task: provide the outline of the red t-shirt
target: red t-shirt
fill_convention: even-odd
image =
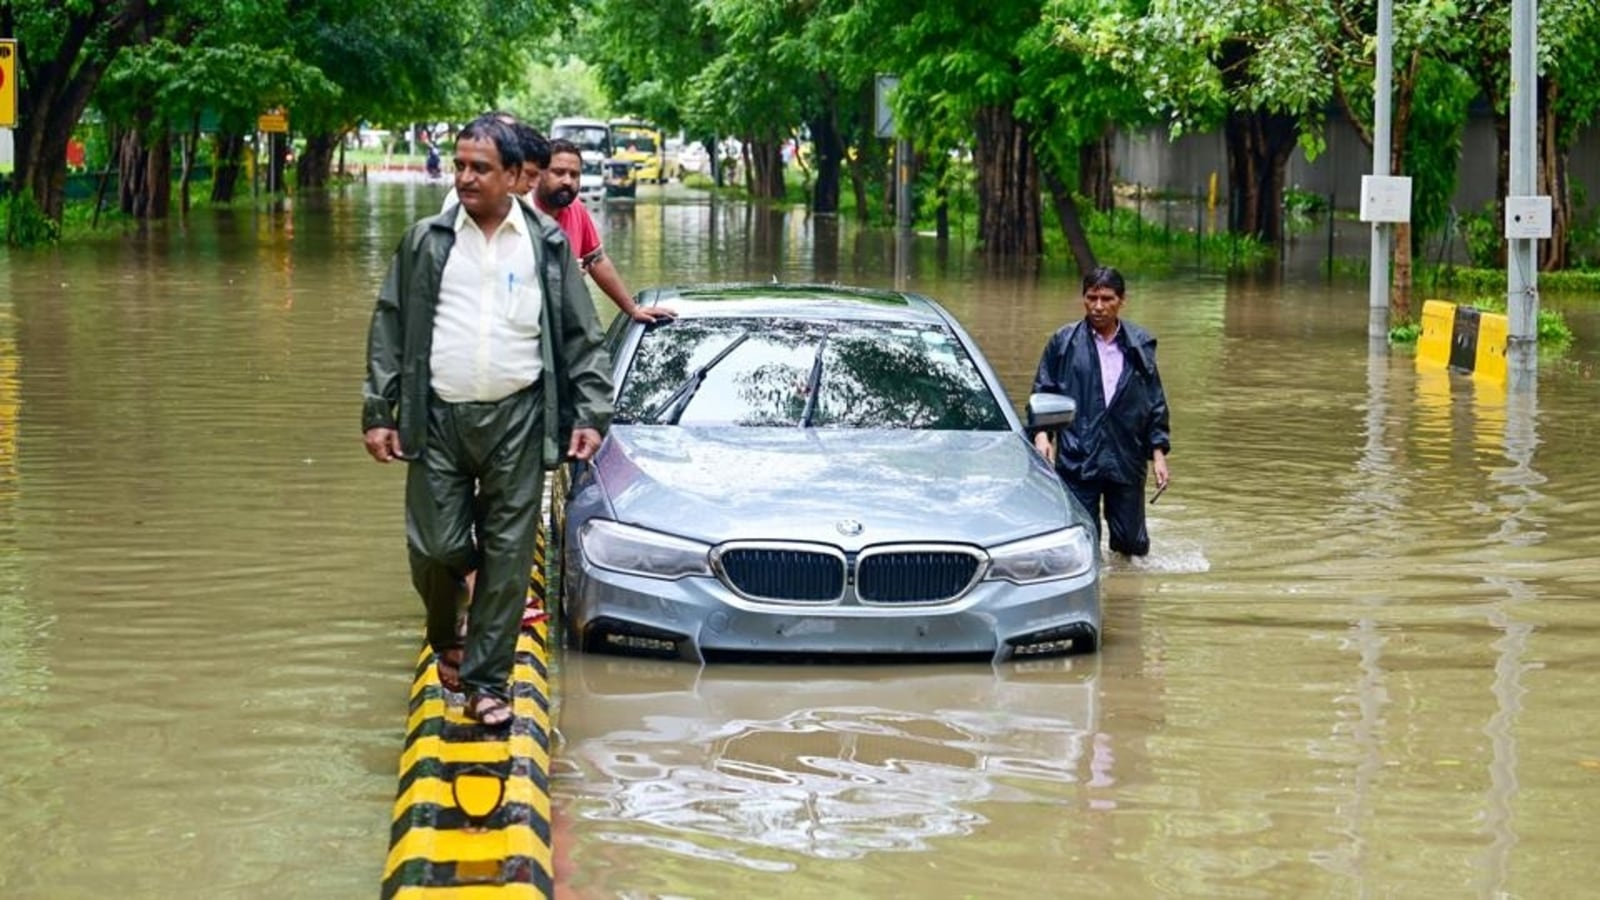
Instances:
[[[581,201],[575,200],[562,209],[553,211],[540,204],[536,198],[535,202],[539,209],[554,219],[566,235],[574,251],[575,255],[579,260],[601,247],[600,235],[589,212]]]

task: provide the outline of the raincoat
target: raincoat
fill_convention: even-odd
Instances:
[[[1043,350],[1032,392],[1065,395],[1076,401],[1077,411],[1071,426],[1057,430],[1057,471],[1069,481],[1104,481],[1127,485],[1142,485],[1154,449],[1170,452],[1169,411],[1156,362],[1156,337],[1133,323],[1122,319],[1116,341],[1124,351],[1124,367],[1108,408],[1104,398],[1093,328],[1083,319],[1058,329]]]
[[[377,299],[368,338],[368,363],[362,419],[362,432],[374,427],[398,428],[404,454],[414,458],[425,451],[431,378],[430,359],[434,315],[443,268],[454,242],[455,205],[436,215],[413,224],[402,238]],[[612,413],[610,366],[593,304],[565,235],[552,220],[519,198],[532,229],[535,259],[542,275],[545,300],[541,314],[543,422],[542,459],[545,468],[555,468],[561,461],[574,426],[606,430]]]

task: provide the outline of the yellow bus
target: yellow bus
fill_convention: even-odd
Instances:
[[[653,124],[635,119],[614,119],[609,122],[612,147],[612,158],[625,160],[633,164],[635,181],[658,184],[664,180],[663,148],[661,133]]]

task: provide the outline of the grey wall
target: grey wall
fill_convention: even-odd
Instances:
[[[1212,171],[1218,174],[1220,198],[1227,195],[1226,146],[1221,133],[1189,134],[1170,142],[1166,128],[1137,133],[1118,133],[1115,146],[1118,179],[1123,182],[1191,196],[1205,192]],[[1286,172],[1286,185],[1327,196],[1332,191],[1338,209],[1357,209],[1361,176],[1371,171],[1371,153],[1346,119],[1336,118],[1326,125],[1326,150],[1312,163],[1296,148]],[[1492,118],[1475,116],[1465,129],[1454,204],[1459,213],[1477,211],[1494,199],[1496,183],[1496,143]],[[1575,199],[1587,202],[1579,211],[1580,218],[1593,215],[1600,200],[1600,128],[1590,128],[1578,141],[1569,158],[1569,175]]]

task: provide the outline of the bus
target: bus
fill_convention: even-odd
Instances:
[[[582,166],[579,193],[584,200],[599,201],[608,191],[606,173],[609,167],[612,146],[609,125],[602,120],[578,117],[563,117],[552,120],[549,137],[553,140],[566,139],[579,147]]]
[[[612,150],[610,126],[602,120],[578,117],[562,117],[553,120],[549,135],[551,139],[565,139],[577,145],[585,154],[594,153],[603,159],[611,156]]]
[[[663,150],[661,133],[653,124],[635,119],[612,119],[609,124],[613,158],[629,161],[633,164],[634,176],[638,182],[659,183],[666,179],[662,157]]]

